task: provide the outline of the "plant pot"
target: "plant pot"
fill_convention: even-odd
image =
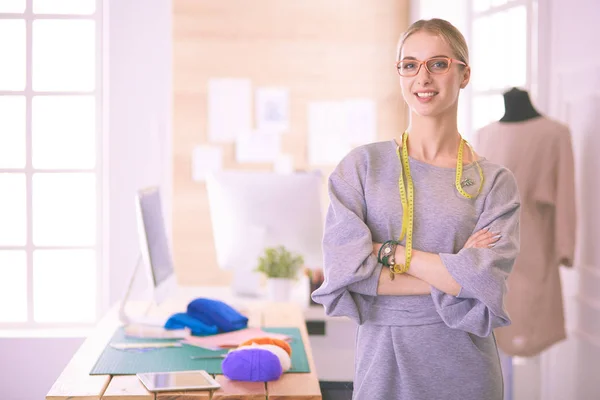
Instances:
[[[267,296],[270,301],[279,302],[285,302],[290,301],[293,284],[293,279],[285,278],[267,278]]]

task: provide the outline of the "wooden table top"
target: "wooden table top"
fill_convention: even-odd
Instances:
[[[245,305],[243,309],[237,309],[249,318],[249,327],[297,327],[301,332],[311,372],[307,373],[285,373],[279,380],[271,382],[242,382],[232,381],[221,375],[214,376],[223,386],[215,392],[201,391],[169,392],[157,393],[148,392],[136,376],[89,375],[89,372],[111,338],[114,331],[119,325],[117,307],[113,308],[100,322],[97,327],[77,351],[47,394],[46,399],[53,400],[205,400],[321,400],[322,398],[315,366],[301,307],[293,303],[281,303],[259,302]],[[175,307],[175,302],[169,305]]]

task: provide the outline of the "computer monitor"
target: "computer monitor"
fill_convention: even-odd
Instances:
[[[140,251],[147,276],[151,283],[154,301],[158,304],[162,303],[176,288],[176,278],[173,261],[163,214],[163,210],[160,191],[158,187],[151,187],[138,191],[136,198],[136,210],[138,225],[138,234],[140,242]]]
[[[164,319],[144,316],[132,317],[128,315],[125,309],[127,301],[132,291],[133,284],[141,268],[149,283],[153,304],[159,304],[176,291],[177,287],[175,271],[163,215],[163,210],[159,187],[151,187],[137,191],[135,199],[135,210],[138,229],[139,247],[140,254],[130,280],[128,288],[121,304],[120,315],[121,321],[126,324],[133,323],[159,326],[164,324]]]
[[[304,173],[280,174],[269,172],[239,171],[219,171],[208,176],[206,183],[217,261],[220,268],[234,271],[234,291],[237,273],[246,275],[256,267],[265,248],[283,245],[290,251],[303,256],[305,264],[310,267],[322,267],[322,250],[323,222],[321,200],[321,191],[323,180],[321,173]]]

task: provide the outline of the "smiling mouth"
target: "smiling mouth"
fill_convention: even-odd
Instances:
[[[420,98],[429,98],[434,96],[438,94],[437,92],[418,92],[420,93],[415,93],[416,96]]]

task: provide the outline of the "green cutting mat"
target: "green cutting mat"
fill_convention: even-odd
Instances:
[[[113,348],[109,344],[105,348],[91,371],[89,375],[133,375],[137,373],[150,372],[197,370],[204,370],[212,374],[222,374],[221,363],[223,359],[191,359],[190,356],[207,356],[227,353],[227,351],[213,351],[185,344],[180,347],[157,348],[144,351],[134,350],[121,350]],[[298,328],[261,328],[265,331],[284,334],[292,338],[290,345],[292,349],[291,368],[288,372],[299,373],[306,373],[310,371],[304,345]],[[109,343],[164,342],[171,342],[174,340],[130,338],[125,336],[123,327],[117,329]]]

